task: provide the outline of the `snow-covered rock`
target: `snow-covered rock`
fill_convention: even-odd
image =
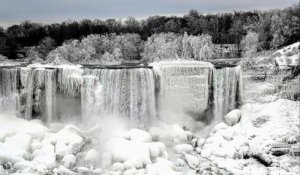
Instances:
[[[39,149],[43,146],[41,142],[38,140],[33,140],[30,146],[30,147],[33,153],[34,149],[35,150]]]
[[[69,168],[73,168],[75,166],[76,162],[76,156],[72,154],[67,154],[69,155],[64,156],[62,160],[62,163],[64,167]]]
[[[93,170],[92,173],[94,175],[99,175],[103,174],[103,170],[101,168],[97,168]]]
[[[147,165],[146,170],[147,174],[160,175],[174,175],[179,174],[173,170],[173,164],[167,160],[165,159],[159,158],[155,163]]]
[[[229,128],[221,132],[221,134],[225,140],[229,141],[233,140],[234,135],[235,133],[235,129],[232,127]]]
[[[148,143],[137,142],[131,141],[121,138],[113,138],[108,142],[106,146],[106,150],[112,155],[112,158],[114,162],[125,162],[123,166],[134,167],[139,168],[150,163],[151,163],[149,148],[147,144]]]
[[[28,161],[24,160],[25,161],[20,161],[14,164],[14,168],[17,169],[22,169],[31,168],[35,165],[34,164],[32,161]]]
[[[56,163],[56,158],[55,151],[54,153],[55,148],[52,144],[46,143],[47,144],[43,144],[42,148],[33,152],[33,157],[34,155],[33,161],[38,163],[46,165],[48,167],[55,167]]]
[[[2,165],[0,165],[0,174],[6,175],[4,174],[6,174],[4,169]]]
[[[191,153],[194,149],[192,145],[188,144],[177,144],[179,145],[175,145],[173,148],[176,153],[184,154],[185,153]]]
[[[77,127],[71,127],[68,125],[56,133],[46,133],[44,138],[42,142],[43,142],[43,144],[49,143],[51,144],[55,144],[55,153],[61,157],[63,157],[68,154],[73,154],[79,152],[81,148],[84,144],[84,141],[82,137],[75,133],[79,132],[76,130],[78,129],[73,129]]]
[[[153,143],[148,143],[149,150],[150,154],[151,160],[153,160],[158,157],[160,156],[163,157],[165,156],[164,153],[166,149],[166,147],[164,143],[160,142],[151,142]]]
[[[88,151],[84,158],[84,161],[88,163],[95,164],[100,161],[100,156],[97,150],[93,149],[92,149]]]
[[[112,167],[113,171],[124,171],[125,169],[124,164],[117,162],[113,164]]]
[[[218,132],[216,131],[227,129],[228,128],[228,124],[227,126],[224,122],[220,122],[222,123],[217,124],[214,128],[212,132],[213,133]]]
[[[224,120],[224,121],[228,126],[232,126],[236,124],[240,121],[241,115],[241,111],[239,109],[235,109],[229,112],[229,113],[225,115]]]
[[[184,154],[184,157],[189,166],[193,168],[194,169],[195,169],[199,166],[200,162],[199,158],[197,156],[189,154]]]
[[[279,68],[283,68],[283,69],[288,67],[289,66],[295,66],[300,65],[300,53],[299,48],[300,42],[296,42],[296,43],[290,45],[283,48],[279,50],[274,53],[273,52],[273,56],[276,62],[279,66]]]
[[[83,175],[88,174],[92,171],[88,168],[86,167],[78,167],[77,170],[80,175],[82,174]]]
[[[38,138],[43,136],[46,131],[48,131],[48,129],[44,126],[39,123],[33,122],[28,121],[21,118],[17,118],[16,116],[0,114],[0,140],[4,140],[5,137],[13,135],[17,133],[19,133],[26,134],[34,138]]]
[[[130,140],[140,142],[150,142],[152,139],[151,135],[147,132],[139,129],[132,129],[128,132],[129,138]]]
[[[17,162],[28,158],[28,151],[30,147],[31,136],[27,134],[22,133],[21,131],[10,137],[6,137],[6,138],[3,144],[0,141],[0,160],[13,162]]]
[[[175,165],[179,167],[183,167],[186,163],[184,162],[186,161],[181,158],[178,158],[177,160],[176,158]]]
[[[111,165],[113,163],[113,159],[112,154],[108,152],[105,152],[102,154],[101,161],[103,167],[107,167]]]
[[[68,169],[62,165],[60,165],[58,169],[59,173],[59,174],[68,175],[76,175],[76,173]]]
[[[183,128],[176,124],[171,125],[163,124],[162,125],[154,127],[149,128],[149,132],[152,136],[153,140],[157,141],[161,141],[168,145],[170,145],[182,143],[186,142],[188,139],[188,135],[189,133],[183,130]]]

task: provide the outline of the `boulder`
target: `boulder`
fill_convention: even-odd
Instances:
[[[0,174],[4,174],[3,175],[5,174],[5,171],[2,165],[0,165]]]
[[[40,142],[36,139],[32,141],[31,145],[30,149],[31,147],[32,152],[33,152],[38,149],[39,149],[44,145],[40,144],[42,143]]]
[[[173,164],[167,160],[166,159],[158,158],[156,162],[152,164],[148,164],[146,167],[146,172],[147,174],[164,175],[174,175],[178,174],[173,170]]]
[[[97,150],[93,149],[92,149],[88,151],[84,158],[84,161],[87,163],[95,164],[100,160],[100,156]]]
[[[68,169],[62,165],[60,165],[58,169],[59,173],[59,174],[68,175],[76,175],[76,173]]]
[[[229,141],[233,140],[233,138],[235,133],[234,128],[231,127],[221,132],[221,134],[225,140]]]
[[[185,154],[184,157],[189,166],[194,169],[198,167],[200,163],[200,161],[198,157],[190,154]]]
[[[183,166],[187,163],[184,162],[186,161],[180,158],[178,158],[175,163],[176,166],[181,167],[185,167]]]
[[[148,143],[149,150],[150,154],[150,156],[152,160],[160,156],[163,156],[164,154],[165,149],[166,151],[166,145],[165,147],[164,143],[160,142],[151,142],[153,143]]]
[[[125,169],[124,165],[121,163],[117,162],[113,164],[112,167],[113,171],[124,171]]]
[[[258,160],[259,162],[268,167],[269,166],[273,163],[273,162],[270,156],[266,154],[260,153],[254,153],[253,152],[252,157]]]
[[[173,148],[176,153],[180,153],[182,154],[187,153],[191,153],[194,149],[192,145],[188,144],[177,144],[179,145],[175,145]]]
[[[69,168],[73,168],[75,166],[76,162],[76,156],[73,155],[73,154],[69,154],[63,157],[65,158],[62,159],[62,163],[64,167]]]
[[[108,152],[104,152],[102,155],[101,159],[102,165],[103,167],[107,167],[111,165],[113,161],[112,155]]]
[[[85,167],[78,167],[77,170],[79,174],[89,174],[91,172],[89,168]]]
[[[227,114],[226,115],[224,118],[224,121],[228,126],[232,126],[236,124],[240,121],[241,117],[241,111],[239,109],[235,109],[231,111]]]
[[[97,168],[92,171],[93,175],[100,175],[104,172],[103,171],[101,168]]]
[[[33,157],[34,155],[33,161],[37,162],[38,163],[43,164],[48,167],[55,167],[56,163],[56,156],[54,152],[55,151],[55,147],[51,144],[44,144],[41,149],[37,150],[33,152]]]
[[[216,133],[217,131],[227,129],[228,128],[228,124],[227,126],[224,122],[220,122],[222,123],[217,124],[214,128],[212,132],[212,133]]]
[[[151,135],[147,132],[139,129],[132,129],[128,132],[129,138],[130,140],[140,142],[150,142],[152,139]]]

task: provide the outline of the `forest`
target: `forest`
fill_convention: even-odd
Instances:
[[[230,13],[204,14],[195,10],[191,10],[188,14],[182,17],[172,16],[168,17],[164,16],[153,16],[143,20],[138,20],[133,17],[129,17],[125,20],[118,19],[94,20],[85,19],[81,21],[73,21],[69,20],[61,23],[45,24],[26,21],[6,28],[0,27],[0,57],[7,59],[22,59],[24,58],[46,60],[48,59],[53,60],[56,54],[66,55],[68,61],[85,60],[96,59],[101,62],[111,58],[129,60],[139,60],[143,58],[152,59],[167,57],[191,57],[197,60],[201,60],[203,55],[206,57],[213,57],[213,50],[210,46],[214,44],[235,44],[239,51],[240,56],[247,55],[246,50],[252,52],[267,50],[274,50],[296,42],[300,40],[300,3],[287,8],[264,11],[255,10],[246,12],[236,11]],[[201,47],[201,53],[194,52]],[[69,53],[73,54],[74,58],[68,58],[73,56]],[[165,53],[167,51],[174,54]]]

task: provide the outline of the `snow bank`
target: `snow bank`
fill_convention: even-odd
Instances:
[[[0,140],[3,140],[6,136],[10,136],[16,134],[16,133],[20,133],[27,134],[33,137],[41,137],[48,129],[44,126],[38,122],[30,122],[26,120],[20,118],[14,117],[16,116],[6,115],[0,114]]]
[[[233,126],[224,127],[224,124],[217,125],[209,136],[204,142],[204,145],[201,151],[201,156],[207,157],[216,161],[218,161],[219,166],[224,167],[228,167],[234,171],[243,174],[247,174],[253,167],[257,166],[257,162],[250,162],[255,159],[263,162],[266,161],[270,162],[270,166],[274,168],[272,162],[276,162],[281,166],[286,166],[281,157],[270,155],[270,149],[272,145],[280,143],[284,144],[288,144],[288,140],[299,133],[300,112],[300,102],[281,99],[270,103],[262,104],[246,104],[241,107],[242,116],[239,123]],[[246,156],[251,157],[251,159],[241,159],[248,166],[247,170],[238,168],[239,166],[239,160],[234,162],[234,164],[230,165],[226,164],[228,159],[244,158]],[[267,170],[264,164],[261,172],[267,171]],[[292,162],[297,160],[290,157],[288,160]],[[297,166],[296,170],[300,170],[300,166]]]
[[[299,48],[300,42],[296,42],[296,43],[290,45],[283,48],[279,50],[274,53],[273,52],[273,57],[274,55],[276,61],[279,66],[279,68],[286,68],[289,66],[295,66],[300,65],[300,53]]]
[[[171,162],[167,160],[162,158],[158,158],[156,162],[152,164],[149,164],[146,168],[147,173],[151,175],[173,175],[180,174],[176,172],[171,168],[173,167],[173,163],[171,163]]]
[[[126,140],[122,138],[112,138],[107,144],[106,148],[108,151],[112,156],[114,162],[124,162],[124,165],[126,169],[135,168],[141,168],[146,165],[150,163],[151,163],[150,154],[149,149],[146,143],[137,142]]]

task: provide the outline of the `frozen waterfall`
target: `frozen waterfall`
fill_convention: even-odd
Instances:
[[[105,113],[110,114],[124,116],[128,118],[132,121],[137,121],[139,126],[151,121],[156,115],[155,101],[154,84],[154,76],[152,70],[147,68],[138,68],[136,69],[85,69],[85,75],[92,75],[98,77],[99,81],[102,86],[103,109]]]
[[[171,116],[179,114],[188,115],[196,119],[209,122],[213,118],[220,120],[231,110],[238,107],[242,98],[241,71],[239,67],[229,68],[215,69],[213,65],[209,63],[196,61],[174,61],[172,62],[164,62],[154,63],[149,67],[132,68],[120,67],[111,68],[83,67],[56,67],[33,68],[28,67],[4,68],[0,68],[0,113],[13,113],[25,119],[32,119],[36,118],[41,119],[46,122],[61,121],[68,120],[72,118],[76,120],[80,119],[87,120],[91,117],[99,117],[113,115],[120,116],[129,120],[135,124],[142,127],[158,117],[162,117],[166,113]]]
[[[239,67],[229,68],[215,69],[213,75],[214,101],[214,116],[216,120],[221,121],[222,121],[224,116],[233,109],[237,108],[242,102],[241,100],[242,98],[242,77],[240,67],[238,66]]]
[[[12,113],[17,114],[18,111],[17,110],[19,103],[18,92],[17,88],[18,84],[18,69],[14,68],[13,69],[3,68],[4,69],[0,69],[0,112],[3,113]]]
[[[190,61],[171,62],[162,62],[158,64],[154,64],[154,70],[156,73],[158,94],[157,92],[158,106],[159,110],[164,113],[182,114],[186,113],[192,115],[198,119],[202,118],[210,107],[210,99],[211,89],[212,75],[213,65],[206,62]]]

